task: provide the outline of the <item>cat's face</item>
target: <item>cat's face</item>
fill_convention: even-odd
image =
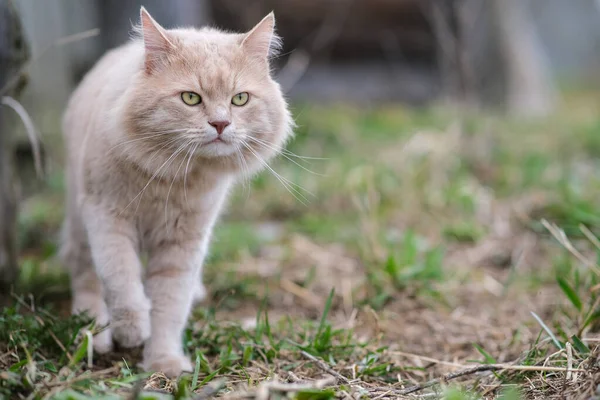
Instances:
[[[140,139],[139,147],[146,152],[177,158],[184,155],[191,160],[217,160],[222,164],[242,170],[260,169],[268,158],[276,154],[290,134],[292,121],[278,84],[270,76],[268,57],[278,42],[274,32],[274,16],[269,15],[247,34],[230,34],[208,29],[198,30],[188,29],[164,30],[142,9],[142,29],[145,46],[145,61],[129,92],[126,118],[129,134]]]

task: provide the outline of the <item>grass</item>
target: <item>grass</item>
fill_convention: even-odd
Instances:
[[[2,298],[5,307],[0,314],[0,398],[88,399],[93,398],[235,398],[284,399],[378,398],[511,399],[595,398],[600,375],[597,365],[600,322],[598,284],[600,218],[596,211],[599,192],[600,119],[589,107],[596,99],[575,97],[565,102],[565,108],[546,120],[518,121],[483,115],[455,115],[439,109],[412,110],[396,105],[372,107],[296,105],[298,133],[289,150],[306,158],[278,159],[273,168],[303,188],[308,204],[302,204],[266,172],[234,193],[229,209],[218,226],[206,268],[206,281],[210,294],[208,302],[195,308],[184,337],[186,350],[195,364],[195,372],[171,381],[159,373],[147,374],[137,368],[141,351],[118,351],[102,357],[88,353],[89,338],[84,332],[97,330],[87,317],[69,317],[68,280],[55,257],[62,210],[62,173],[56,165],[49,179],[22,203],[19,225],[22,272],[13,293]]]

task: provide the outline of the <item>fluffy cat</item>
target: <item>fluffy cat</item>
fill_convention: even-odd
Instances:
[[[279,86],[270,76],[269,59],[281,44],[274,31],[275,20],[271,12],[247,34],[226,33],[212,28],[164,30],[142,7],[138,38],[107,53],[85,77],[72,96],[64,117],[64,132],[67,150],[67,198],[62,257],[71,274],[74,312],[87,311],[101,325],[108,324],[108,328],[94,337],[94,348],[99,353],[111,351],[114,339],[124,348],[144,344],[143,368],[173,376],[193,368],[182,347],[182,333],[194,300],[203,297],[201,271],[213,227],[231,187],[239,177],[259,171],[283,146],[292,133],[293,122]],[[139,257],[141,252],[149,256],[145,269]]]

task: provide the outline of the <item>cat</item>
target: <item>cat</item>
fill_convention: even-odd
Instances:
[[[109,326],[94,337],[94,349],[99,353],[111,352],[114,340],[122,347],[144,346],[142,368],[148,371],[161,371],[171,377],[193,368],[183,350],[182,333],[194,301],[202,298],[205,291],[201,281],[202,267],[213,228],[234,182],[262,170],[292,136],[294,123],[278,83],[273,80],[269,62],[279,49],[282,42],[275,32],[275,18],[272,12],[246,34],[228,33],[210,28],[164,29],[142,7],[136,36],[128,43],[106,53],[83,79],[70,98],[63,120],[67,157],[67,196],[61,255],[70,273],[74,313],[85,312],[95,318],[97,325]],[[145,268],[140,260],[141,253],[149,258]]]

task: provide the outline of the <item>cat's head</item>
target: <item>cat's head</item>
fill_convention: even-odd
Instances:
[[[226,33],[212,28],[164,30],[142,7],[140,28],[144,47],[143,64],[133,80],[127,94],[125,119],[128,135],[140,140],[139,146],[151,157],[154,152],[161,160],[174,154],[173,159],[189,158],[191,162],[210,163],[243,172],[253,171],[263,168],[267,160],[278,152],[291,134],[293,122],[279,86],[271,77],[269,60],[280,48],[280,40],[274,31],[275,20],[272,12],[246,34]]]

